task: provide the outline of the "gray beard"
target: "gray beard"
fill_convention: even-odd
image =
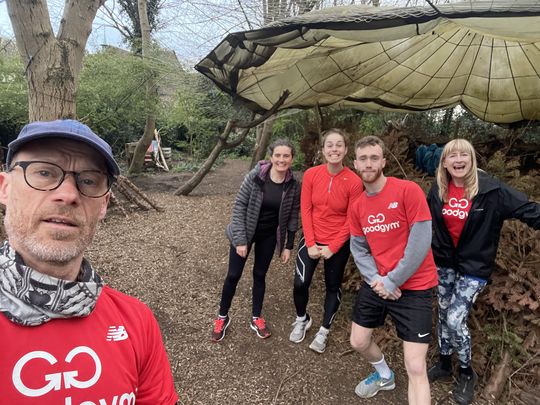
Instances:
[[[12,223],[9,213],[6,212],[4,223],[6,233],[11,246],[20,250],[22,246],[23,251],[29,252],[34,258],[40,261],[56,265],[64,265],[80,257],[93,240],[91,236],[84,238],[72,243],[67,243],[61,246],[57,246],[53,243],[49,244],[44,243],[38,239],[36,235],[24,236],[21,227]]]

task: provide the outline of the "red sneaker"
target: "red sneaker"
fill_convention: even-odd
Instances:
[[[258,318],[253,318],[250,324],[250,328],[256,332],[257,336],[263,339],[267,338],[271,336],[271,334],[267,327],[264,318],[260,317],[256,317]]]
[[[222,340],[225,336],[226,329],[227,329],[231,321],[230,317],[228,315],[224,318],[219,317],[214,320],[214,328],[212,332],[211,339],[212,342],[218,342]]]

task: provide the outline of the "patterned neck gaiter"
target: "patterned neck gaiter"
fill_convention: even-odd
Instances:
[[[25,265],[21,257],[10,247],[6,240],[0,247],[0,311],[13,322],[25,326],[37,326],[56,318],[84,317],[89,315],[93,310],[104,285],[102,278],[93,270],[89,262],[83,260],[80,273],[77,281],[68,281],[59,279],[40,273]]]

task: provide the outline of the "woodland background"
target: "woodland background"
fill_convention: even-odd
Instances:
[[[140,23],[137,1],[123,0],[110,12],[111,26],[116,24],[125,42],[122,48],[106,46],[83,52],[80,73],[74,78],[76,98],[68,101],[49,95],[51,103],[73,103],[70,114],[88,125],[112,145],[115,155],[121,160],[126,158],[125,143],[141,140],[149,133],[149,117],[159,132],[163,146],[172,147],[173,156],[170,174],[184,174],[198,169],[211,154],[231,119],[248,121],[249,113],[216,88],[212,83],[193,70],[190,63],[156,38],[167,24],[167,1],[148,0],[146,25]],[[357,137],[373,134],[383,137],[391,151],[387,174],[415,180],[427,191],[434,178],[414,169],[415,149],[421,145],[443,144],[454,137],[468,138],[477,148],[480,167],[526,193],[534,200],[540,200],[540,126],[533,122],[504,127],[480,121],[460,107],[446,110],[406,115],[393,113],[371,114],[353,110],[314,109],[310,110],[288,110],[275,115],[246,134],[236,147],[226,148],[216,157],[218,167],[226,158],[245,159],[253,163],[263,154],[269,141],[278,137],[288,137],[298,146],[294,169],[300,172],[320,161],[318,135],[324,128],[341,127],[353,134],[352,144]],[[479,298],[471,322],[475,337],[474,368],[485,370],[482,383],[485,400],[538,404],[540,379],[540,250],[538,233],[515,221],[509,221],[504,227],[497,263],[498,270],[487,293]],[[29,64],[23,62],[14,38],[0,36],[0,139],[3,150],[32,115],[29,92],[36,92],[28,84]],[[227,30],[257,27],[281,17],[339,3],[319,1],[250,1],[241,3],[234,9],[241,24],[229,24]],[[156,169],[140,167],[134,171],[126,162],[126,172],[131,175],[140,174],[134,180],[156,175]],[[356,271],[351,264],[345,280],[346,288],[353,291],[358,287],[359,279]],[[390,335],[381,338],[381,344],[392,345],[395,340]],[[152,37],[144,43],[143,36],[145,25]],[[171,178],[181,187],[186,177]],[[56,77],[49,72],[49,76],[63,84],[65,76]],[[133,205],[128,201],[123,204],[129,212]],[[121,204],[124,193],[117,192]],[[233,141],[241,136],[233,132]],[[246,11],[241,4],[252,6]]]

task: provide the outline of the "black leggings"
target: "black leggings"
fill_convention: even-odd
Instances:
[[[258,318],[261,314],[265,291],[265,278],[271,262],[276,246],[276,233],[270,235],[256,236],[252,244],[248,246],[248,256],[253,244],[255,253],[253,270],[252,307],[252,315]],[[236,291],[237,285],[242,275],[247,258],[243,258],[236,253],[236,248],[231,244],[229,258],[229,267],[227,275],[224,282],[221,299],[219,314],[223,316],[227,315]]]
[[[330,259],[324,261],[324,272],[326,291],[323,322],[322,325],[326,328],[330,328],[332,322],[339,308],[341,301],[341,285],[345,267],[349,257],[350,252],[349,241],[346,241],[339,251],[334,254]],[[305,315],[309,298],[309,290],[315,270],[320,259],[313,259],[308,256],[308,249],[302,236],[297,257],[293,293],[297,316],[301,317]]]

